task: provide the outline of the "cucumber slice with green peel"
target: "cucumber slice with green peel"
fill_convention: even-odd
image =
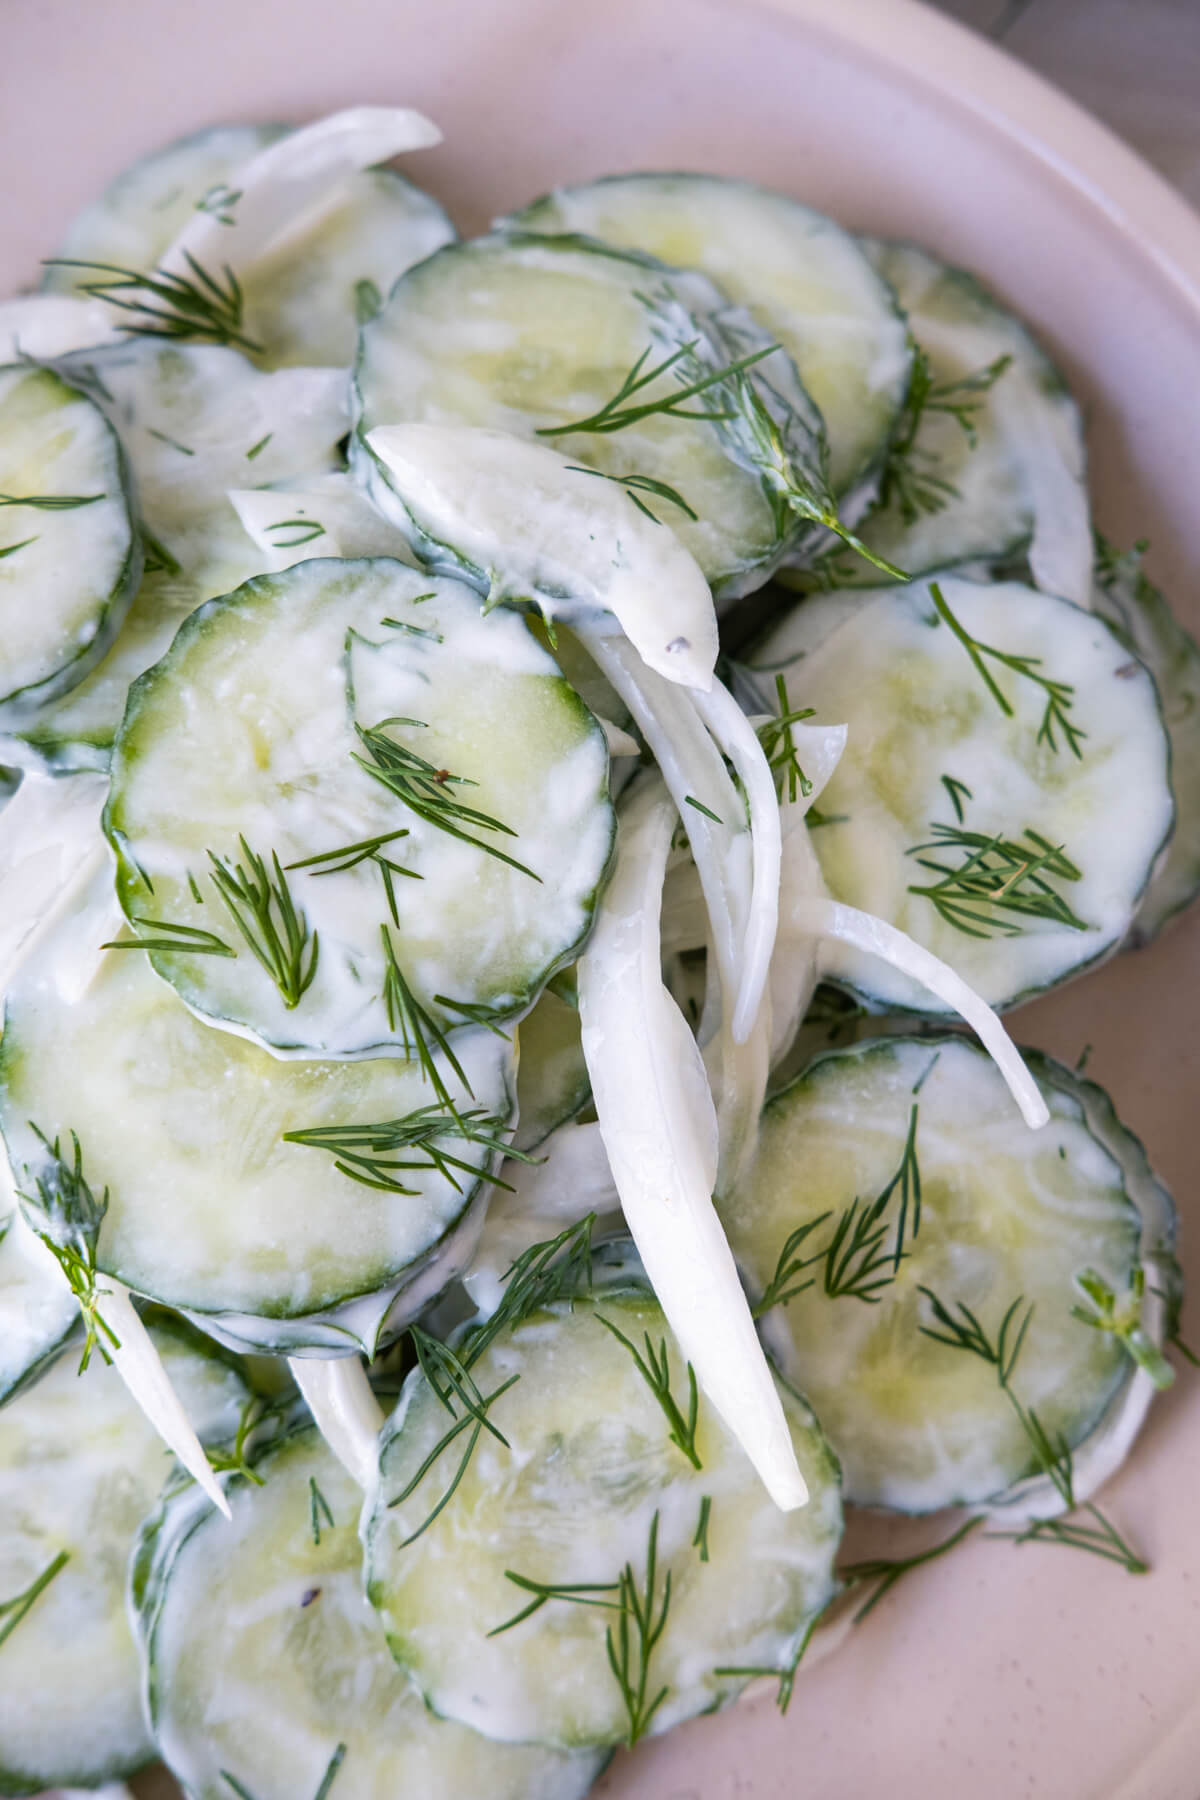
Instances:
[[[691,550],[717,596],[730,598],[762,583],[796,532],[791,513],[772,499],[761,464],[762,451],[736,398],[749,395],[773,412],[787,452],[814,482],[820,482],[820,424],[788,359],[779,350],[691,402],[693,410],[736,413],[725,422],[667,414],[660,405],[619,429],[562,431],[608,407],[628,377],[645,383],[649,372],[672,360],[659,379],[634,391],[630,407],[677,399],[683,388],[773,344],[746,314],[732,308],[707,277],[579,238],[496,234],[439,251],[398,281],[381,313],[363,328],[355,374],[357,425],[351,460],[379,505],[406,525],[403,497],[390,490],[387,469],[367,445],[371,430],[404,422],[483,427],[530,439],[548,427],[557,435],[539,438],[601,476],[637,478],[640,498]],[[413,522],[414,549],[431,565],[453,573],[463,567],[457,549],[424,532]]]
[[[528,1152],[537,1148],[556,1128],[574,1118],[590,1099],[591,1087],[582,1049],[578,1007],[547,988],[518,1030],[519,1060],[517,1086],[519,1124],[513,1139],[514,1148]]]
[[[66,377],[93,394],[123,439],[133,468],[142,518],[149,534],[147,570],[119,634],[107,655],[72,692],[14,729],[11,755],[22,764],[61,773],[107,767],[131,683],[165,653],[184,618],[204,601],[229,591],[266,568],[282,567],[310,553],[290,504],[268,502],[263,539],[281,548],[269,559],[240,525],[227,493],[250,482],[321,478],[340,461],[338,446],[347,424],[345,383],[334,370],[289,370],[265,375],[230,348],[141,342],[63,362]]]
[[[650,253],[670,264],[702,270],[787,350],[824,420],[829,446],[829,478],[844,517],[854,520],[871,496],[907,391],[912,357],[904,319],[889,285],[876,272],[854,237],[828,218],[785,195],[743,181],[702,174],[670,172],[623,175],[557,188],[499,224],[522,231],[585,234],[616,246]]]
[[[152,269],[198,209],[220,208],[232,191],[231,179],[242,165],[289,130],[281,124],[214,126],[176,139],[132,163],[113,178],[99,197],[75,217],[60,243],[55,257],[91,263],[109,263],[137,270]],[[42,287],[51,293],[71,294],[90,278],[86,271],[52,260],[46,266]]]
[[[1085,479],[1086,457],[1080,413],[1060,374],[1023,324],[969,275],[912,246],[866,239],[862,247],[896,292],[924,361],[918,361],[909,403],[885,469],[878,507],[862,524],[860,535],[871,550],[914,575],[972,561],[998,562],[1025,552],[1033,563],[1036,585],[1086,606],[1090,571],[1090,522]],[[865,565],[836,552],[825,575],[839,584],[869,585]]]
[[[107,937],[102,874],[98,913],[84,903],[25,965],[8,993],[0,1055],[0,1125],[18,1189],[62,1176],[51,1146],[77,1140],[90,1189],[109,1196],[97,1242],[97,1266],[135,1290],[185,1311],[209,1333],[234,1346],[281,1352],[367,1350],[427,1304],[467,1260],[482,1223],[485,1179],[498,1167],[514,1103],[509,1044],[481,1029],[458,1037],[455,1052],[462,1077],[441,1057],[430,1069],[444,1099],[433,1091],[422,1068],[393,1058],[335,1062],[278,1059],[255,1044],[199,1022],[137,952],[93,948]],[[87,947],[93,966],[79,972],[63,956]]]
[[[0,1409],[0,1602],[38,1591],[27,1611],[11,1610],[0,1622],[0,1792],[18,1796],[61,1785],[96,1785],[132,1772],[155,1755],[142,1712],[138,1658],[125,1607],[125,1572],[134,1536],[173,1466],[156,1434],[130,1398],[117,1371],[95,1355],[83,1375],[69,1350],[35,1385]],[[247,1393],[239,1373],[181,1325],[154,1326],[155,1344],[201,1435],[210,1444],[233,1436]]]
[[[1124,938],[1173,823],[1168,742],[1153,681],[1101,619],[1015,582],[988,586],[949,579],[866,595],[814,649],[807,648],[805,602],[765,640],[751,658],[756,667],[784,670],[791,705],[816,707],[818,722],[849,724],[847,748],[819,803],[823,824],[811,841],[833,898],[883,918],[938,955],[994,1007],[1005,1007],[1065,979],[1114,950]],[[835,976],[877,1010],[937,1012],[937,1004],[911,980],[858,951],[840,952]]]
[[[13,1197],[0,1193],[0,1404],[27,1386],[77,1331],[80,1312],[73,1293],[53,1255],[29,1228]]]
[[[218,937],[225,950],[192,954],[153,950],[153,964],[197,1011],[280,1050],[343,1056],[399,1045],[407,1055],[463,1023],[519,1015],[585,939],[611,856],[613,832],[604,735],[517,615],[504,611],[483,617],[473,591],[382,559],[313,561],[253,582],[191,615],[165,658],[135,684],[116,749],[106,828],[118,850],[119,892],[131,922],[147,915]]]
[[[842,1525],[836,1466],[805,1404],[784,1390],[789,1427],[810,1488],[810,1504],[785,1515],[772,1504],[752,1466],[703,1400],[693,1432],[687,1431],[688,1383],[661,1312],[647,1291],[625,1290],[560,1304],[498,1334],[469,1367],[497,1436],[482,1434],[458,1485],[431,1519],[463,1456],[461,1434],[445,1442],[452,1420],[421,1370],[413,1371],[381,1439],[381,1481],[364,1520],[369,1595],[382,1615],[393,1653],[435,1711],[502,1739],[572,1747],[634,1739],[730,1702],[754,1669],[787,1669],[835,1588],[832,1564]],[[630,1345],[645,1357],[649,1335],[653,1355],[670,1355],[672,1388],[684,1415],[679,1435],[701,1464],[697,1469],[669,1434],[673,1428],[635,1362]],[[631,1616],[635,1604],[662,1630],[652,1645]],[[448,1555],[454,1558],[455,1580],[446,1582]],[[611,1630],[616,1673],[605,1647]]]
[[[1148,668],[1158,689],[1171,746],[1171,781],[1176,803],[1175,829],[1163,859],[1152,876],[1135,915],[1129,941],[1134,947],[1146,944],[1200,892],[1200,647],[1174,616],[1164,595],[1151,583],[1142,570],[1143,545],[1122,555],[1103,539],[1098,539],[1093,608]]]
[[[240,1476],[230,1481],[231,1527],[193,1489],[170,1493],[143,1531],[133,1569],[133,1597],[147,1670],[148,1708],[158,1749],[193,1800],[225,1800],[234,1791],[259,1800],[312,1800],[337,1757],[334,1793],[344,1800],[582,1800],[604,1764],[604,1754],[497,1744],[464,1727],[436,1719],[394,1665],[378,1618],[363,1597],[357,1525],[362,1496],[306,1420],[255,1461],[258,1486]]]
[[[1052,1441],[1083,1446],[1131,1378],[1134,1366],[1114,1335],[1086,1327],[1071,1311],[1082,1300],[1076,1277],[1093,1269],[1120,1295],[1128,1293],[1140,1255],[1141,1223],[1111,1137],[1094,1133],[1077,1083],[1062,1069],[1040,1083],[1052,1120],[1040,1133],[1026,1130],[987,1057],[963,1038],[875,1040],[824,1056],[766,1106],[757,1153],[744,1179],[720,1204],[732,1245],[762,1305],[766,1339],[790,1380],[805,1386],[842,1463],[847,1500],[911,1512],[991,1501],[1039,1470],[1031,1438],[987,1360],[927,1335],[941,1329],[930,1295],[956,1316],[966,1306],[994,1345],[1010,1307],[1009,1350],[1030,1307],[1010,1385],[1025,1409],[1035,1412]]]
[[[0,722],[8,724],[76,686],[115,638],[141,576],[142,549],[130,515],[127,470],[119,442],[100,410],[50,369],[19,364],[0,370],[0,614],[3,624],[3,649],[0,655]]]

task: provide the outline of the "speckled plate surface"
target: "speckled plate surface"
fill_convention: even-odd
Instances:
[[[0,165],[8,171],[0,274],[7,289],[30,280],[71,214],[118,166],[167,137],[219,120],[304,117],[357,101],[414,103],[440,121],[447,142],[405,165],[447,203],[466,232],[557,181],[640,167],[694,167],[764,179],[869,231],[909,235],[977,271],[1035,325],[1075,382],[1087,410],[1098,521],[1115,539],[1152,538],[1151,572],[1200,628],[1200,222],[1149,169],[1061,96],[979,39],[907,0],[357,0],[4,0]],[[1157,1410],[1131,1464],[1106,1492],[1106,1504],[1154,1564],[1144,1579],[1064,1550],[975,1541],[901,1586],[839,1652],[802,1678],[786,1721],[763,1698],[619,1758],[597,1793],[611,1800],[934,1800],[970,1794],[972,1800],[1196,1800],[1200,1776],[1200,1377],[1183,1378]],[[1197,1001],[1200,988],[1200,911],[1175,924],[1162,940],[1017,1015],[1015,1033],[1072,1061],[1091,1042],[1090,1072],[1107,1085],[1180,1199],[1186,1262],[1200,1275]]]

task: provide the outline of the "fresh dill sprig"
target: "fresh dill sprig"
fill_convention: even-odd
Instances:
[[[469,1094],[473,1096],[470,1083],[445,1034],[435,1020],[413,995],[398,963],[388,926],[381,923],[380,932],[384,955],[384,980],[382,996],[390,1031],[398,1035],[406,1060],[415,1060],[440,1101],[454,1115],[458,1110],[434,1055],[439,1050]]]
[[[290,548],[303,546],[325,534],[325,528],[319,521],[296,517],[278,521],[266,527],[266,531],[272,534],[289,530],[295,533],[291,538],[275,538],[275,548]]]
[[[724,1666],[715,1668],[712,1673],[718,1677],[738,1678],[746,1680],[759,1679],[773,1679],[777,1681],[776,1704],[782,1716],[786,1715],[793,1695],[797,1673],[822,1615],[818,1614],[809,1621],[791,1662],[781,1667],[765,1665],[743,1666]]]
[[[209,849],[211,879],[248,948],[277,987],[287,1009],[294,1010],[315,977],[319,952],[319,933],[310,932],[305,914],[296,908],[278,854],[273,851],[271,868],[250,848],[244,836],[238,838],[247,867],[221,859]]]
[[[347,1753],[346,1743],[339,1743],[335,1749],[314,1796],[314,1800],[327,1800],[335,1779]],[[255,1796],[228,1770],[221,1769],[218,1774],[240,1800],[256,1800]]]
[[[412,1543],[429,1528],[451,1500],[466,1473],[483,1430],[506,1442],[487,1416],[492,1405],[521,1378],[516,1373],[489,1394],[482,1394],[470,1373],[500,1332],[514,1329],[533,1314],[557,1302],[572,1299],[592,1288],[592,1233],[597,1215],[591,1213],[552,1239],[534,1245],[518,1256],[505,1275],[505,1295],[484,1325],[471,1332],[454,1353],[417,1327],[411,1328],[416,1355],[431,1388],[454,1422],[429,1452],[401,1492],[387,1503],[393,1509],[413,1494],[447,1449],[466,1433],[467,1443],[453,1475],[433,1508],[405,1543]]]
[[[265,1486],[265,1478],[256,1473],[248,1459],[251,1435],[267,1416],[269,1409],[261,1395],[252,1395],[242,1407],[233,1445],[228,1450],[212,1449],[207,1451],[208,1462],[214,1473],[230,1472],[241,1476],[257,1487]]]
[[[1071,1306],[1072,1315],[1084,1324],[1114,1337],[1159,1390],[1167,1388],[1175,1379],[1175,1371],[1141,1324],[1142,1305],[1145,1293],[1145,1270],[1139,1263],[1135,1268],[1127,1293],[1121,1299],[1101,1274],[1093,1268],[1086,1268],[1075,1276],[1075,1283],[1089,1304]]]
[[[664,1685],[650,1698],[649,1679],[653,1653],[665,1629],[671,1601],[671,1571],[666,1572],[660,1600],[657,1591],[657,1542],[659,1515],[656,1510],[649,1531],[644,1586],[640,1589],[631,1563],[626,1563],[618,1582],[619,1611],[616,1620],[606,1628],[606,1647],[609,1665],[622,1696],[629,1724],[625,1742],[630,1749],[646,1734],[654,1716],[668,1696],[670,1686]]]
[[[1075,689],[1072,684],[1056,681],[1041,672],[1041,658],[1010,653],[984,643],[971,635],[951,611],[937,582],[931,582],[929,591],[938,615],[949,627],[967,653],[974,667],[1003,714],[1011,719],[1014,709],[983,660],[989,658],[1039,687],[1046,696],[1045,706],[1036,741],[1055,751],[1060,749],[1056,733],[1060,732],[1069,749],[1077,759],[1082,759],[1081,742],[1088,734],[1070,720],[1069,714],[1074,702]]]
[[[698,1418],[698,1387],[693,1365],[687,1363],[688,1409],[686,1417],[672,1393],[669,1354],[666,1338],[660,1338],[656,1347],[647,1331],[644,1335],[645,1354],[605,1315],[597,1313],[596,1318],[629,1352],[638,1371],[663,1412],[669,1426],[668,1437],[696,1470],[702,1469],[702,1463],[695,1443]]]
[[[947,774],[942,774],[940,780],[946,791],[955,812],[957,823],[964,824],[965,816],[963,801],[973,799],[973,792],[965,783]]]
[[[920,1106],[914,1099],[900,1162],[895,1172],[871,1204],[860,1213],[858,1197],[840,1217],[825,1255],[823,1288],[828,1298],[853,1297],[870,1304],[878,1304],[881,1290],[895,1278],[906,1255],[904,1238],[911,1219],[911,1240],[919,1235],[921,1211],[921,1181],[916,1142]],[[894,1244],[887,1252],[881,1249],[888,1230],[884,1215],[896,1191],[900,1192]],[[891,1263],[891,1273],[883,1273]]]
[[[491,1015],[489,1007],[482,1003],[462,1001],[446,995],[439,993],[433,996],[435,1003],[460,1015],[464,1020],[487,1030],[493,1035],[507,1041],[511,1041],[511,1033],[504,1030]],[[510,1150],[509,1154],[517,1154]]]
[[[319,1547],[321,1542],[322,1518],[329,1529],[336,1529],[334,1517],[331,1509],[317,1482],[315,1477],[310,1477],[309,1485],[310,1501],[310,1531],[314,1545]]]
[[[941,458],[916,440],[926,414],[943,413],[953,417],[963,431],[970,449],[976,448],[978,419],[986,395],[1011,365],[1011,355],[1001,355],[986,366],[957,379],[937,381],[927,355],[910,335],[909,343],[913,358],[909,389],[899,426],[890,447],[880,482],[878,509],[895,506],[906,526],[914,525],[922,513],[936,514],[961,495],[956,486],[937,473]]]
[[[821,1249],[809,1257],[796,1254],[805,1246],[808,1236],[832,1216],[829,1210],[796,1228],[785,1240],[778,1257],[775,1270],[759,1302],[753,1309],[753,1317],[757,1320],[776,1306],[787,1305],[794,1297],[815,1285],[815,1277],[798,1281],[797,1277],[810,1267],[825,1260],[827,1250]]]
[[[540,882],[540,876],[495,846],[485,842],[465,827],[494,832],[514,839],[518,835],[511,827],[457,800],[453,788],[479,785],[469,779],[439,768],[415,752],[387,737],[384,727],[394,724],[426,728],[424,721],[388,717],[372,727],[354,726],[367,755],[353,754],[353,760],[419,818]]]
[[[867,1560],[840,1568],[837,1573],[846,1586],[874,1583],[878,1584],[864,1603],[854,1614],[852,1623],[860,1623],[904,1576],[914,1569],[938,1559],[955,1547],[983,1522],[982,1515],[970,1518],[948,1537],[930,1548],[905,1558]]]
[[[143,524],[141,532],[145,554],[144,574],[161,573],[177,576],[183,572],[179,562],[160,540],[147,530]]]
[[[26,507],[48,511],[62,511],[73,510],[93,504],[104,499],[106,494],[98,494],[75,496],[53,496],[37,495],[19,496],[0,494],[0,508],[15,507]]]
[[[185,444],[154,427],[146,427],[147,434],[167,446],[187,457],[192,458],[196,455],[195,450]]]
[[[1130,1573],[1146,1573],[1148,1565],[1125,1541],[1104,1514],[1090,1501],[1080,1508],[1075,1494],[1073,1452],[1062,1432],[1052,1437],[1035,1410],[1022,1404],[1011,1383],[1034,1311],[1033,1302],[1023,1312],[1024,1296],[1015,1299],[1005,1313],[994,1342],[974,1312],[961,1301],[952,1313],[929,1287],[918,1288],[930,1303],[937,1328],[919,1326],[922,1334],[949,1347],[976,1356],[995,1369],[997,1384],[1013,1411],[1030,1446],[1036,1470],[1051,1482],[1067,1514],[1082,1510],[1095,1522],[1089,1525],[1074,1519],[1059,1517],[1035,1520],[1019,1532],[988,1534],[1022,1543],[1042,1541],[1079,1549],[1119,1563]]]
[[[217,955],[231,958],[236,956],[236,951],[217,935],[208,931],[179,923],[137,915],[130,915],[129,923],[138,928],[143,928],[165,934],[158,937],[141,937],[110,941],[99,946],[106,950],[135,950],[181,954]]]
[[[695,355],[699,339],[689,340],[647,371],[646,366],[653,349],[648,345],[622,380],[618,391],[593,414],[569,423],[539,428],[536,435],[552,438],[577,433],[612,434],[653,415],[724,423],[735,417],[728,404],[716,411],[686,410],[683,403],[726,384],[780,348],[772,343],[724,366],[711,369],[653,400],[625,404],[668,372],[677,372],[684,361],[698,362]]]
[[[21,1193],[21,1197],[38,1215],[41,1223],[33,1228],[55,1258],[76,1297],[85,1327],[85,1338],[78,1373],[85,1373],[95,1347],[106,1362],[111,1360],[107,1346],[120,1349],[120,1341],[99,1310],[96,1257],[99,1232],[110,1202],[107,1186],[99,1199],[83,1174],[83,1158],[78,1138],[72,1130],[73,1159],[69,1162],[63,1157],[58,1136],[52,1144],[32,1120],[28,1124],[50,1158],[51,1170],[35,1176],[36,1194]]]
[[[531,1594],[535,1597],[516,1613],[486,1634],[490,1638],[503,1634],[526,1620],[551,1601],[560,1601],[615,1610],[619,1610],[620,1602],[615,1596],[619,1593],[619,1582],[562,1584],[544,1583],[506,1569],[505,1578],[520,1590]]]
[[[162,270],[138,271],[112,264],[63,258],[49,259],[47,265],[95,271],[102,279],[77,283],[81,291],[131,315],[133,322],[119,326],[128,335],[160,337],[175,341],[193,340],[236,347],[256,353],[263,347],[243,333],[244,294],[230,266],[223,267],[224,284],[201,265],[190,253],[184,252],[192,276]]]
[[[774,678],[779,714],[760,725],[756,733],[769,766],[779,781],[781,792],[784,777],[787,784],[789,801],[795,803],[799,794],[807,798],[813,792],[813,783],[806,776],[799,762],[793,734],[793,726],[815,715],[815,708],[792,709],[790,705],[785,676],[781,671]]]
[[[4,1644],[32,1609],[38,1599],[67,1564],[70,1559],[69,1553],[64,1550],[59,1552],[22,1592],[0,1603],[0,1647]]]
[[[701,1498],[696,1531],[692,1541],[693,1547],[697,1548],[700,1562],[707,1563],[710,1559],[708,1536],[712,1507],[712,1497],[704,1494]]]
[[[584,465],[567,465],[573,471],[612,481],[625,489],[636,507],[655,524],[662,522],[640,496],[644,492],[665,500],[680,510],[692,521],[696,521],[699,516],[679,492],[669,484],[648,476],[633,474],[617,474],[588,467]]]
[[[406,827],[292,862],[285,866],[287,870],[312,870],[314,877],[344,872],[365,861],[373,862],[380,872],[393,924],[400,925],[394,887],[394,876],[419,880],[423,878],[419,873],[395,862],[381,853],[385,846],[411,835]]]
[[[258,456],[267,446],[273,438],[274,432],[268,432],[253,445],[245,454],[245,460],[255,460]]]
[[[723,822],[718,814],[692,795],[684,795],[684,803],[689,805],[695,810],[719,825]]]
[[[1031,827],[1024,827],[1024,841],[970,831],[959,825],[932,822],[933,838],[906,851],[922,868],[941,877],[934,883],[909,885],[907,892],[930,900],[944,922],[964,934],[985,940],[995,934],[1017,937],[1024,928],[1020,921],[1035,918],[1083,931],[1089,928],[1047,878],[1079,882],[1083,872],[1067,857],[1061,844],[1056,846]],[[954,848],[966,854],[956,867],[935,858]]]
[[[36,534],[7,546],[0,548],[0,561],[39,541]]]
[[[432,1103],[404,1117],[381,1122],[323,1126],[284,1132],[283,1141],[323,1150],[335,1158],[334,1168],[355,1182],[381,1191],[410,1195],[420,1192],[398,1178],[404,1171],[437,1170],[459,1193],[463,1190],[457,1174],[464,1174],[473,1181],[486,1175],[486,1161],[481,1167],[449,1151],[438,1141],[449,1136],[480,1147],[489,1156],[511,1156],[530,1164],[538,1159],[513,1149],[502,1134],[507,1130],[507,1121],[480,1108],[458,1113]],[[497,1179],[496,1186],[510,1185]]]
[[[195,210],[212,216],[221,224],[232,226],[235,222],[231,212],[242,197],[244,190],[232,188],[228,183],[218,182],[210,187],[202,197],[195,204]]]

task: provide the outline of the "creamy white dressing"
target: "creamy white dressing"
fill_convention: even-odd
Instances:
[[[90,346],[97,346],[119,341],[112,308],[101,300],[62,294],[32,294],[0,301],[0,365],[18,362],[29,357],[38,361],[56,358]]]

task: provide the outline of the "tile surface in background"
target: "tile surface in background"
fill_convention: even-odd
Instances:
[[[1200,0],[937,0],[938,8],[1003,45],[1105,121],[1177,185],[1195,205],[1200,206]]]

